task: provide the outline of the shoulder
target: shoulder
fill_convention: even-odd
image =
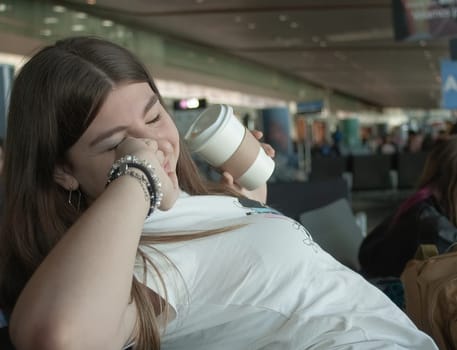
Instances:
[[[433,239],[441,238],[449,243],[457,241],[457,228],[448,218],[443,212],[435,200],[431,199],[423,202],[418,210],[417,216],[420,223],[420,230],[424,236],[428,236]]]
[[[423,222],[438,223],[445,219],[445,221],[448,221],[446,216],[442,210],[437,202],[433,198],[429,198],[423,201],[422,201],[412,208],[416,216],[419,220]]]

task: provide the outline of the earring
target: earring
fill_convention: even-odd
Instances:
[[[73,185],[70,189],[69,189],[68,202],[69,204],[78,211],[80,210],[81,195],[82,195],[80,190],[79,189],[79,188],[76,190],[78,195],[77,204],[76,208],[72,202]]]

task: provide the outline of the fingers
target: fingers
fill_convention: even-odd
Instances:
[[[225,171],[221,174],[221,176],[220,183],[236,191],[241,192],[242,190],[241,186],[240,186],[236,183],[235,182],[233,177],[229,172]]]
[[[274,158],[275,154],[275,152],[274,148],[270,145],[266,143],[262,143],[261,141],[261,145],[265,152],[269,157]],[[252,130],[251,132],[254,137],[258,140],[260,141],[260,140],[263,136],[263,132],[259,130]]]
[[[275,154],[275,150],[274,149],[271,145],[264,143],[261,144],[265,152],[269,157],[274,158]]]
[[[128,137],[115,149],[115,157],[118,159],[126,155],[131,155],[152,165],[154,172],[158,177],[161,184],[161,190],[163,194],[163,198],[159,209],[164,210],[170,209],[174,204],[180,192],[176,174],[172,173],[168,173],[164,170],[163,165],[166,159],[166,155],[159,145],[157,141],[152,139]]]
[[[134,155],[141,159],[149,161],[153,161],[154,155],[159,149],[158,144],[155,140],[142,138],[127,137],[122,141],[116,149],[115,154],[116,158],[119,158],[128,154]]]
[[[229,172],[225,171],[221,174],[221,183],[222,183],[229,186],[233,186],[234,184],[234,179],[232,175]]]
[[[256,139],[259,140],[263,137],[263,132],[259,130],[251,130],[251,132]]]

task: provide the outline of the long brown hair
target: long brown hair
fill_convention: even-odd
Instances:
[[[131,52],[113,43],[93,37],[78,37],[62,40],[41,50],[22,67],[14,82],[10,100],[5,151],[4,185],[5,189],[3,220],[0,235],[0,305],[7,313],[11,312],[21,291],[38,266],[54,246],[87,207],[83,196],[80,209],[76,209],[68,200],[68,193],[53,180],[55,165],[63,164],[68,150],[81,136],[91,123],[113,86],[123,82],[148,82],[154,92],[161,97],[146,68]],[[158,349],[160,345],[159,329],[151,300],[142,284],[133,277],[132,297],[137,306],[138,313],[136,349]],[[205,183],[185,146],[181,142],[180,155],[177,166],[177,173],[181,188],[191,194],[234,193],[220,186]],[[139,248],[138,253],[146,263],[148,259]],[[154,239],[149,239],[148,243],[154,243]]]
[[[446,139],[438,141],[428,155],[418,183],[418,189],[429,188],[435,195],[435,197],[448,218],[457,227],[457,140],[457,136],[450,136]]]

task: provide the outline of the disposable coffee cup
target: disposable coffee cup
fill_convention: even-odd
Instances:
[[[244,126],[233,113],[232,106],[222,105],[213,105],[203,111],[191,125],[185,135],[184,139],[192,153],[196,153],[214,167],[230,173],[233,177],[236,183],[249,190],[255,189],[264,184],[271,176],[275,166],[274,162],[265,152],[256,138]]]

